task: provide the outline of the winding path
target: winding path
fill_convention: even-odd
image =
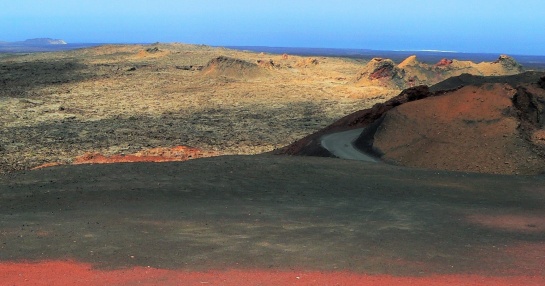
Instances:
[[[377,160],[356,148],[353,143],[358,137],[365,128],[359,128],[346,131],[328,134],[321,137],[320,145],[326,149],[334,155],[342,159],[357,160],[371,162],[377,162]]]

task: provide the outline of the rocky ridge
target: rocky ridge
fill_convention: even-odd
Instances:
[[[391,59],[374,58],[360,71],[353,81],[357,85],[377,85],[395,89],[403,89],[419,85],[432,85],[451,77],[458,76],[465,73],[474,75],[485,76],[500,76],[517,74],[523,72],[522,66],[515,61],[512,57],[505,55],[501,55],[495,62],[488,62],[474,63],[470,61],[460,61],[453,59],[444,59],[433,65],[427,64],[419,61],[415,55],[409,57],[397,65]]]

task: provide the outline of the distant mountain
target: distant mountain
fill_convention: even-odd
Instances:
[[[5,46],[15,46],[19,47],[24,46],[38,46],[59,45],[67,45],[67,44],[64,40],[60,39],[44,38],[37,38],[33,39],[28,39],[23,41],[9,42],[4,41],[0,41],[0,45]]]
[[[96,46],[101,44],[95,43],[86,43],[70,44],[65,41],[61,39],[43,38],[37,38],[33,39],[28,39],[23,41],[11,42],[0,41],[0,53],[25,53],[44,52],[63,51],[82,48]]]
[[[63,40],[61,39],[41,38],[37,38],[33,39],[28,39],[24,41],[19,42],[15,42],[15,44],[32,45],[64,45],[68,44]]]

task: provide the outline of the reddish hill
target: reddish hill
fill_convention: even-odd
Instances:
[[[516,173],[537,173],[545,170],[543,147],[527,140],[539,126],[535,128],[524,128],[522,121],[526,120],[525,116],[532,117],[531,110],[522,110],[530,105],[516,106],[517,101],[540,101],[545,99],[545,91],[531,86],[520,86],[515,88],[507,84],[489,83],[478,86],[467,86],[457,90],[448,92],[443,95],[404,104],[386,113],[380,125],[373,136],[373,149],[380,154],[384,161],[407,166],[448,170],[511,174]]]
[[[446,90],[428,89],[425,85],[405,90],[398,96],[382,104],[377,104],[373,108],[359,111],[343,118],[318,133],[310,135],[278,151],[284,154],[329,156],[329,152],[320,146],[320,136],[342,130],[368,126],[355,143],[361,149],[373,152],[386,162],[405,166],[436,169],[505,174],[533,174],[545,172],[545,73],[528,72],[517,76],[499,77],[474,77],[462,76],[438,85],[451,87],[456,82],[464,82],[463,87]]]

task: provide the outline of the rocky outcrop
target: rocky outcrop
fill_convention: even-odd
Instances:
[[[439,61],[439,62],[434,65],[437,67],[446,67],[452,64],[453,62],[453,60],[444,58]]]
[[[515,61],[512,57],[506,55],[502,55],[495,61],[490,63],[484,62],[477,64],[476,68],[481,75],[488,76],[495,76],[510,75],[519,73],[523,72],[523,67]]]
[[[296,68],[297,67],[300,67],[305,68],[312,67],[318,65],[319,63],[318,59],[314,58],[304,58],[299,60],[295,63]]]
[[[512,70],[514,70],[518,72],[522,71],[522,66],[518,63],[515,60],[515,59],[507,55],[500,55],[500,57],[494,62],[493,63],[502,65],[505,69]]]
[[[484,62],[476,64],[470,61],[460,61],[452,59],[444,59],[433,65],[427,64],[419,61],[415,55],[409,57],[397,65],[392,60],[379,58],[375,58],[370,61],[355,78],[354,82],[359,85],[376,85],[394,89],[402,89],[420,85],[426,85],[430,86],[442,81],[451,77],[467,74],[482,76],[500,76],[517,74],[523,72],[523,67],[519,64],[511,57],[502,54],[495,62]]]
[[[375,85],[393,88],[401,88],[405,86],[404,80],[403,80],[405,76],[403,70],[397,67],[393,61],[389,59],[377,58],[373,58],[363,69],[356,78],[355,81],[358,85]]]
[[[258,64],[252,63],[243,60],[222,56],[220,56],[209,61],[206,66],[202,69],[201,74],[208,76],[220,76],[234,78],[250,78],[257,77],[265,75],[265,70],[259,67]]]
[[[265,60],[257,60],[257,64],[261,67],[268,69],[273,69],[277,68],[277,66],[272,59],[267,60],[269,61]]]
[[[526,84],[517,87],[517,91],[513,98],[513,103],[516,115],[520,120],[519,130],[522,136],[531,143],[545,150],[545,78],[543,76],[537,84]]]
[[[520,119],[529,125],[537,129],[545,128],[545,93],[542,86],[540,89],[530,86],[518,86],[517,91],[513,97],[512,101]]]
[[[147,48],[145,51],[148,53],[157,53],[161,51],[158,47],[153,47],[151,48]]]

